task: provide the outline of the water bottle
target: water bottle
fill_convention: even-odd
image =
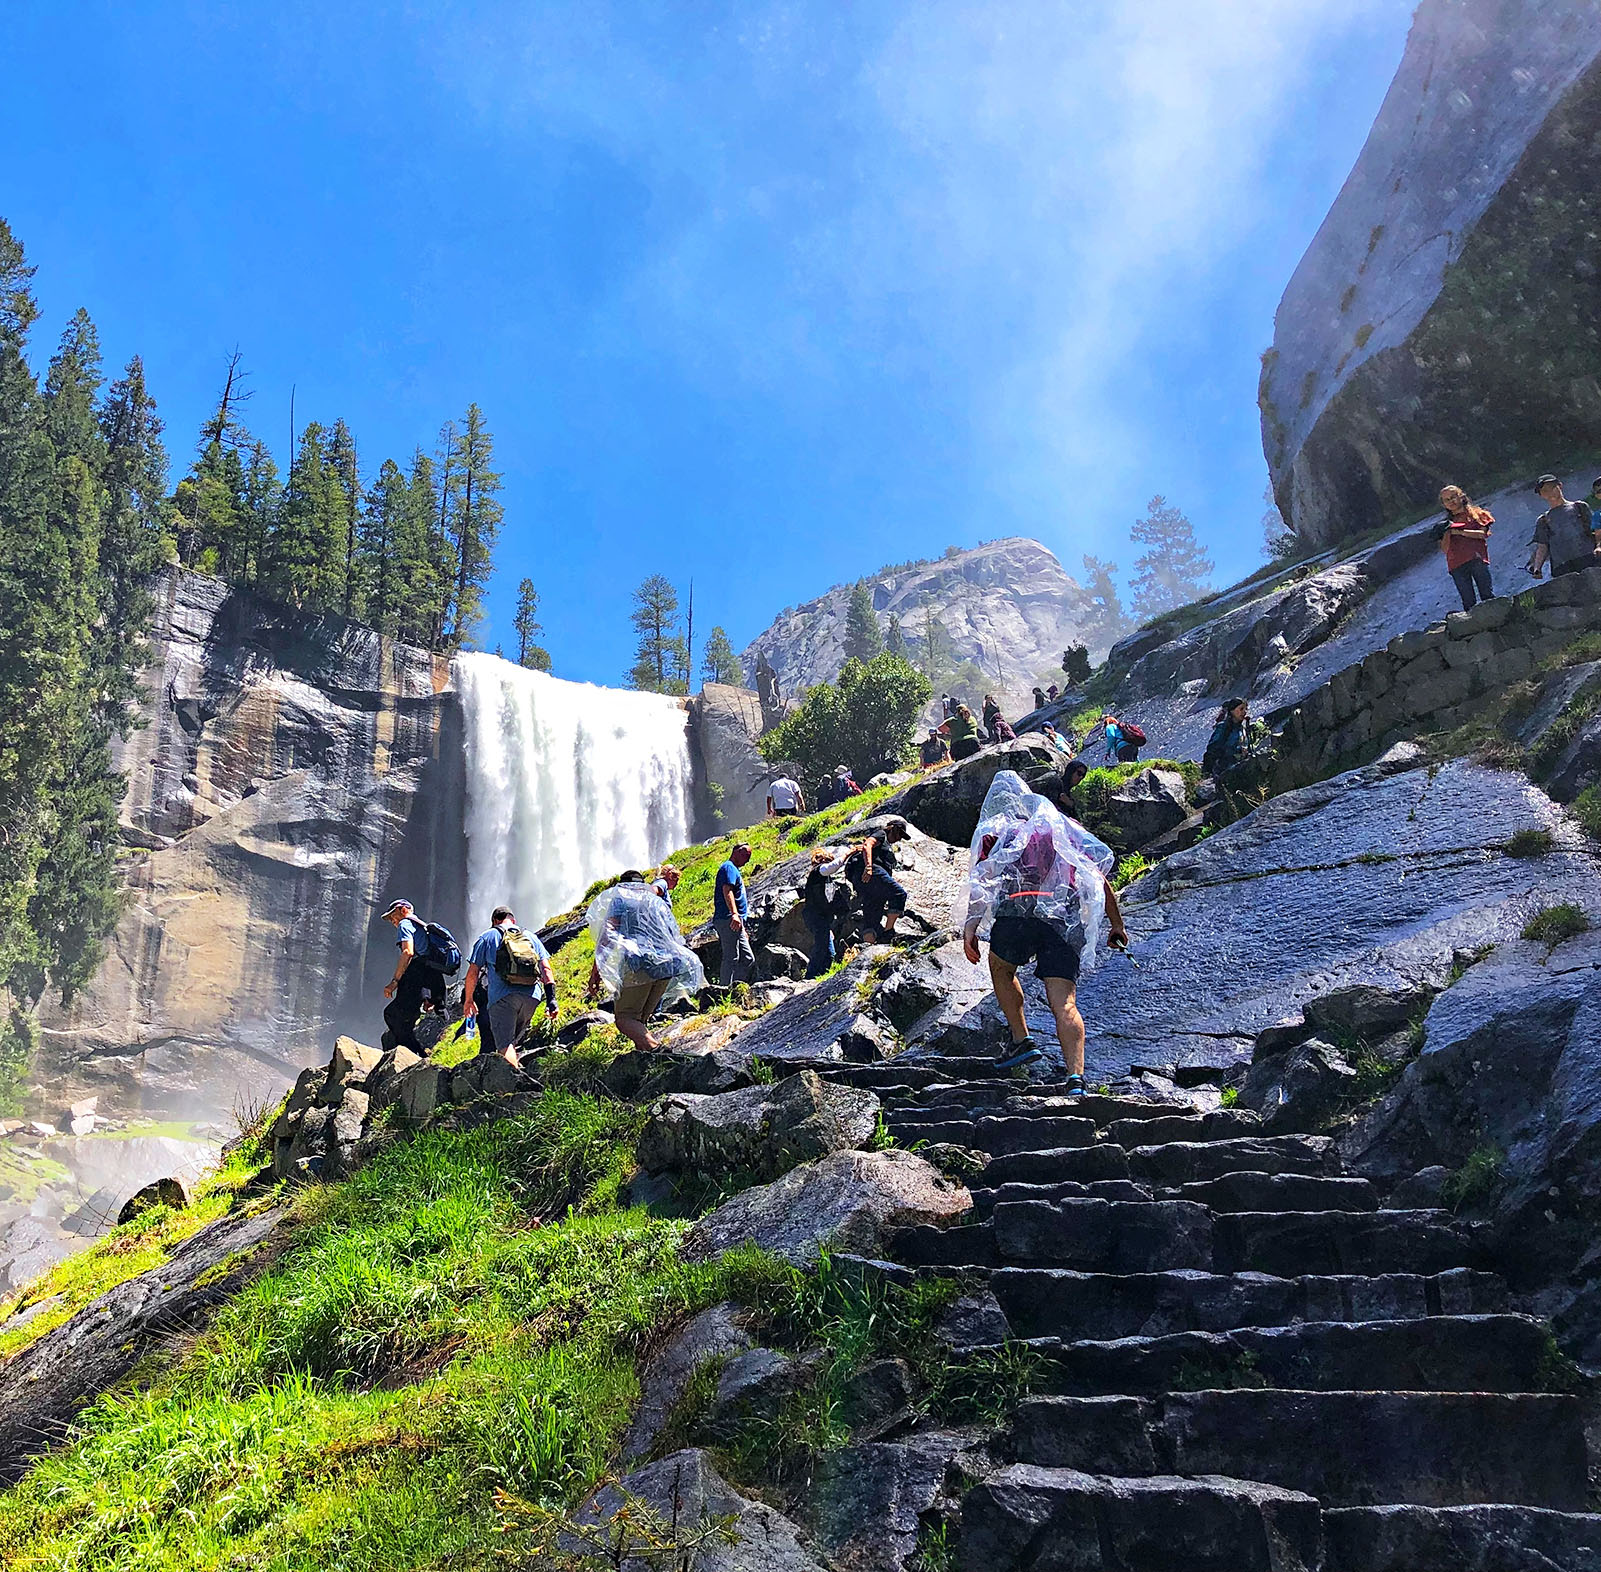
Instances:
[[[463,1036],[470,1038],[476,1038],[478,1031],[478,1021],[476,1013],[466,1019],[464,1026]]]

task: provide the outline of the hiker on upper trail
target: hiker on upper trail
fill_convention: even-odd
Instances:
[[[1059,686],[1053,682],[1048,687],[1046,691],[1048,701],[1055,702],[1058,698],[1060,694]]]
[[[1553,577],[1580,571],[1596,565],[1601,547],[1601,531],[1597,530],[1590,507],[1585,502],[1568,502],[1557,476],[1544,473],[1536,483],[1536,489],[1547,507],[1536,522],[1533,540],[1534,550],[1528,570],[1537,578],[1545,564],[1550,561]]]
[[[1440,490],[1439,499],[1447,514],[1437,531],[1449,574],[1457,589],[1464,611],[1472,610],[1476,600],[1483,602],[1494,597],[1491,575],[1488,541],[1494,519],[1488,511],[1474,504],[1460,487],[1449,485]]]
[[[1080,816],[1075,796],[1076,789],[1089,774],[1089,765],[1081,759],[1073,759],[1062,773],[1056,797],[1057,804],[1068,817],[1077,820]]]
[[[1036,685],[1032,689],[1032,696],[1036,710],[1044,707],[1047,702],[1046,696],[1044,691],[1041,687]]]
[[[597,997],[604,984],[613,994],[614,1020],[618,1030],[642,1051],[656,1051],[660,1046],[647,1025],[654,1012],[696,994],[705,983],[701,962],[684,943],[672,910],[634,869],[627,871],[617,885],[601,892],[589,906],[588,923],[596,949],[588,986],[589,997]]]
[[[1103,725],[1106,760],[1107,764],[1137,761],[1140,749],[1146,742],[1145,732],[1132,722],[1123,720],[1109,713],[1103,718]]]
[[[979,964],[981,939],[988,939],[991,981],[1011,1034],[1011,1049],[996,1062],[999,1069],[1019,1068],[1044,1057],[1028,1030],[1018,969],[1032,960],[1049,1001],[1068,1078],[1067,1095],[1083,1094],[1085,1026],[1076,1002],[1076,979],[1094,966],[1102,948],[1102,923],[1107,922],[1110,947],[1125,948],[1128,940],[1117,898],[1108,880],[1115,859],[1110,849],[1061,810],[1061,783],[1053,783],[1057,802],[1031,791],[1014,771],[999,771],[987,794],[971,845],[969,878],[962,915],[964,950],[970,963]]]
[[[541,993],[551,1022],[558,1017],[556,988],[548,952],[537,934],[521,931],[509,906],[495,907],[489,928],[476,938],[470,954],[463,1001],[463,1021],[474,1022],[479,1013],[475,987],[481,978],[486,986],[488,1005],[487,1033],[481,1025],[481,1054],[498,1052],[515,1064],[517,1043],[535,1018]]]
[[[1049,745],[1069,758],[1073,758],[1073,750],[1050,723],[1044,723],[1040,729],[1042,734]]]
[[[837,936],[851,906],[851,890],[841,879],[852,848],[842,848],[814,847],[811,856],[811,866],[803,891],[802,912],[812,943],[806,977],[822,977],[838,957]]]
[[[996,734],[996,726],[1002,719],[1002,710],[992,694],[985,693],[982,703],[982,725],[988,741],[993,742],[999,740]]]
[[[981,745],[978,735],[978,729],[971,712],[965,704],[958,704],[953,712],[938,729],[950,739],[952,759],[959,761],[971,757],[979,751]]]
[[[1233,696],[1225,702],[1220,711],[1203,755],[1202,772],[1215,778],[1224,774],[1238,763],[1244,748],[1249,717],[1247,700]]]
[[[898,862],[893,848],[909,837],[909,827],[905,819],[891,818],[852,851],[846,861],[845,871],[860,898],[864,938],[876,943],[881,929],[885,940],[893,936],[898,918],[904,912],[908,898],[907,891],[893,877]]]
[[[1597,477],[1592,483],[1591,491],[1583,500],[1590,508],[1593,515],[1601,512],[1601,477]]]
[[[948,692],[941,695],[942,718],[948,719],[956,712],[957,702]]]
[[[817,806],[821,809],[839,804],[860,793],[861,789],[852,777],[848,766],[840,763],[832,776],[825,778],[819,790]]]
[[[425,1004],[443,1010],[448,977],[461,965],[460,949],[448,931],[438,924],[428,923],[417,917],[411,901],[397,898],[381,915],[397,929],[396,947],[400,952],[392,979],[384,988],[384,998],[389,1001],[383,1013],[386,1026],[380,1045],[387,1051],[401,1046],[420,1054],[424,1051],[416,1036],[416,1023]]]
[[[951,761],[951,751],[948,743],[937,729],[931,729],[927,738],[919,745],[919,754],[922,767],[932,768]]]
[[[756,972],[756,961],[746,926],[747,896],[742,870],[750,861],[753,849],[746,843],[737,843],[718,869],[715,880],[713,925],[719,939],[721,952],[720,983],[725,988],[750,979]]]
[[[803,792],[801,786],[787,775],[781,775],[769,784],[767,796],[767,813],[769,817],[802,814],[806,812]]]

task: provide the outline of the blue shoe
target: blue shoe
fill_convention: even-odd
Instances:
[[[1082,1097],[1088,1094],[1084,1076],[1075,1074],[1067,1077],[1063,1095],[1070,1097]]]
[[[995,1067],[1000,1070],[1008,1070],[1022,1067],[1044,1058],[1043,1052],[1030,1038],[1026,1038],[1013,1044],[1010,1053],[996,1061]]]

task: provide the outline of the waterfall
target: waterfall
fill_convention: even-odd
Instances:
[[[565,681],[517,666],[493,655],[473,653],[456,656],[452,671],[462,697],[465,727],[469,933],[486,927],[494,905],[509,904],[526,924],[540,923],[575,904],[590,883],[628,867],[648,865],[690,840],[692,780],[686,711],[676,699]]]

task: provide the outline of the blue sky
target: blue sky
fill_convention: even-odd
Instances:
[[[1283,286],[1350,168],[1399,60],[1412,7],[1403,0],[958,0],[364,4],[10,1],[0,116],[0,207],[38,266],[40,358],[80,303],[98,322],[109,363],[142,353],[180,465],[235,344],[253,375],[249,422],[281,455],[294,385],[297,421],[346,417],[368,467],[405,454],[476,399],[496,436],[508,516],[483,644],[507,641],[516,579],[535,578],[557,674],[614,683],[629,665],[628,590],[652,571],[695,586],[697,629],[722,621],[740,647],[784,607],[889,562],[1014,533],[1042,539],[1073,573],[1087,550],[1131,566],[1125,532],[1157,490],[1190,512],[1226,583],[1258,564],[1264,471],[1255,405],[1257,366]]]

